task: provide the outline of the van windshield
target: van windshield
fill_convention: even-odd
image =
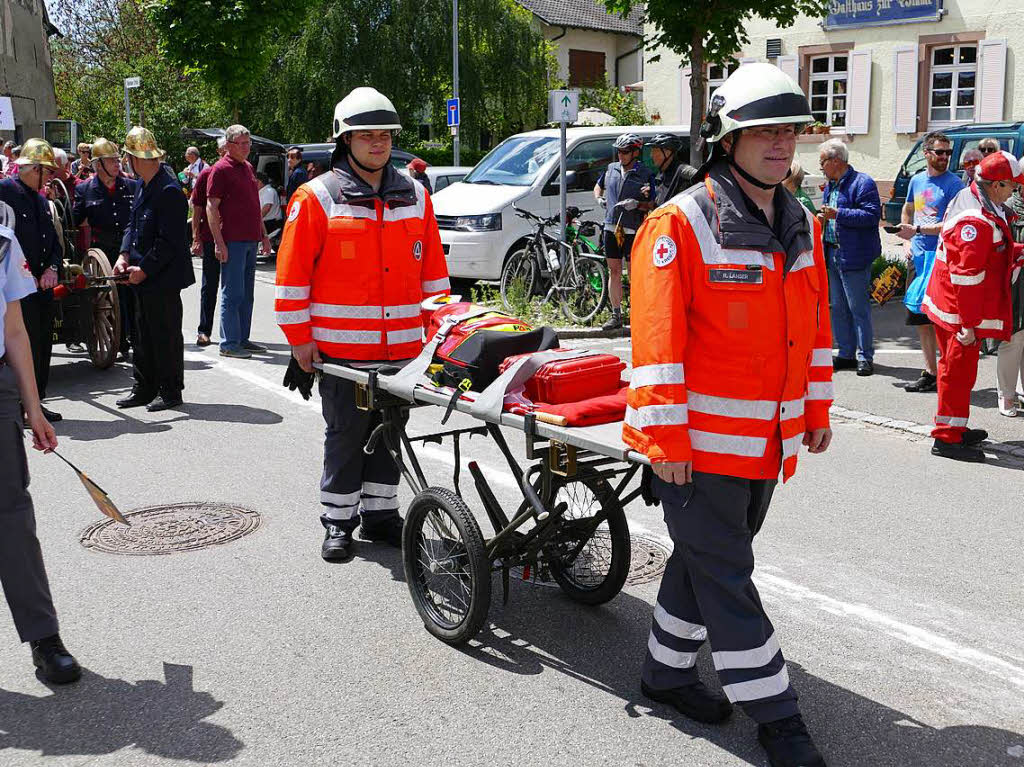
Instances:
[[[483,158],[463,180],[464,183],[527,186],[533,185],[540,170],[558,151],[558,139],[554,137],[527,137],[523,136],[506,139]]]

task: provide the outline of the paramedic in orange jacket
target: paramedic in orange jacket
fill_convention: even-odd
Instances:
[[[751,578],[753,567],[752,539],[763,523],[780,471],[786,480],[794,474],[801,444],[812,453],[824,453],[831,439],[828,411],[832,398],[832,364],[827,277],[818,222],[780,184],[788,173],[802,124],[812,121],[807,100],[794,81],[774,65],[744,64],[716,91],[702,133],[714,146],[704,180],[653,211],[638,233],[633,249],[632,370],[623,440],[652,460],[654,493],[660,500],[674,548],[661,584],[642,674],[642,693],[701,722],[722,722],[737,702],[758,724],[758,737],[775,767],[825,765],[802,721],[780,646]],[[707,689],[699,680],[694,661],[706,639],[726,696]]]
[[[932,454],[968,462],[985,462],[985,455],[978,445],[989,436],[984,429],[967,429],[971,395],[976,380],[981,338],[992,338],[1008,342],[1012,336],[1013,316],[1011,300],[1011,281],[1018,277],[1021,264],[1017,260],[1021,246],[1014,243],[1009,223],[1013,215],[1004,205],[1024,180],[1024,164],[1008,151],[988,154],[978,168],[974,182],[956,196],[947,208],[940,235],[940,242],[922,306],[934,326],[941,355],[938,365],[938,406],[934,421]]]
[[[332,159],[332,170],[302,185],[292,196],[277,259],[275,317],[292,347],[292,354],[304,371],[312,372],[315,361],[405,361],[418,355],[422,345],[421,302],[428,297],[450,292],[447,270],[431,199],[420,183],[396,171],[390,163],[393,138],[402,127],[391,101],[371,87],[356,88],[336,106],[333,133],[337,143]],[[320,554],[326,561],[343,561],[352,555],[352,533],[362,517],[361,537],[400,546],[402,522],[398,512],[398,469],[382,444],[368,457],[362,450],[379,417],[356,408],[353,383],[325,374],[319,384],[326,427],[324,469],[321,481],[322,523],[326,531]]]

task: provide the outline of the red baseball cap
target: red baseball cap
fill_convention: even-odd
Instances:
[[[1024,163],[1005,150],[988,154],[981,162],[977,173],[979,179],[990,182],[1009,181],[1020,184],[1024,184]]]
[[[427,166],[425,161],[419,158],[413,158],[407,165],[408,168],[415,172],[419,173],[423,173],[426,169]]]

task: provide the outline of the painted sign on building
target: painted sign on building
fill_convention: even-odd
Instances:
[[[831,0],[825,23],[825,29],[863,27],[929,21],[937,21],[941,15],[942,0]]]

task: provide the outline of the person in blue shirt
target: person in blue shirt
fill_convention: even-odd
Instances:
[[[824,195],[825,203],[819,213],[824,226],[823,242],[828,273],[833,332],[838,348],[838,355],[832,360],[835,371],[854,367],[860,377],[873,375],[873,329],[869,297],[872,262],[882,253],[879,229],[881,205],[876,184],[871,177],[854,169],[848,162],[848,152],[844,143],[836,138],[821,144],[819,155],[820,166],[828,181]]]
[[[902,213],[899,236],[910,241],[909,259],[913,261],[915,273],[921,274],[926,264],[926,252],[935,252],[947,206],[965,186],[959,176],[949,171],[953,143],[942,132],[933,132],[924,137],[923,144],[927,167],[911,179]],[[924,358],[924,369],[918,379],[904,387],[909,392],[937,392],[937,358],[938,348],[934,329],[926,315],[908,307],[906,324],[917,329]]]
[[[293,146],[288,149],[287,155],[287,159],[289,171],[286,186],[285,197],[286,203],[290,201],[291,197],[298,188],[309,180],[309,176],[303,165],[303,152],[301,147]],[[284,204],[283,209],[288,210],[288,204]]]
[[[622,290],[622,267],[625,260],[628,269],[629,258],[636,232],[650,207],[651,191],[654,185],[654,173],[639,161],[644,141],[636,134],[627,133],[619,136],[613,144],[619,160],[608,165],[594,189],[595,198],[606,206],[606,215],[604,225],[604,250],[609,271],[609,293],[613,316],[602,326],[604,330],[621,328],[623,324],[621,312]]]
[[[0,580],[21,641],[30,643],[33,662],[47,681],[58,684],[74,682],[81,677],[81,667],[62,643],[36,528],[33,502],[28,490],[29,480],[22,428],[28,426],[35,449],[47,452],[57,447],[57,438],[41,407],[35,379],[30,340],[21,312],[21,301],[37,293],[37,283],[13,230],[15,214],[10,206],[0,201],[0,293],[4,302],[0,315],[0,437]]]

